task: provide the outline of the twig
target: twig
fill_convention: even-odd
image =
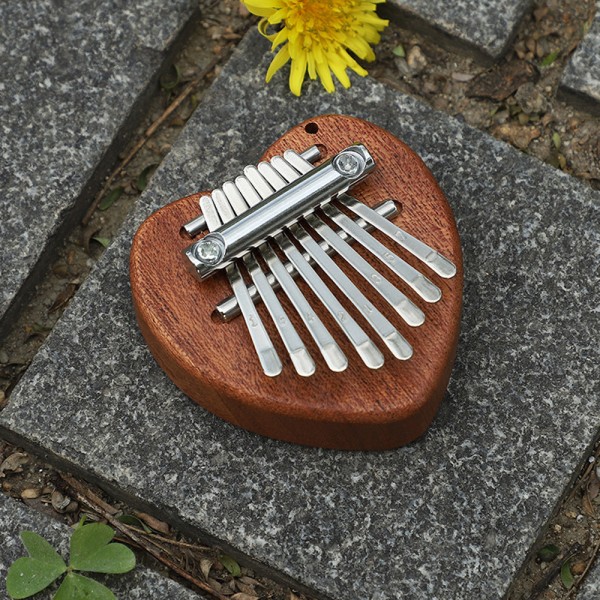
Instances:
[[[121,162],[116,169],[112,172],[88,209],[82,220],[84,226],[88,224],[98,205],[112,184],[114,180],[133,159],[157,130],[183,102],[197,87],[201,82],[217,65],[223,57],[223,52],[214,57],[196,78],[190,81],[182,91],[155,121],[149,127],[131,150]]]
[[[190,549],[202,551],[211,550],[211,548],[207,546],[202,546],[171,539],[156,533],[149,532],[123,522],[123,525],[140,534],[146,537],[154,538],[172,545],[174,545]],[[112,515],[116,515],[119,510],[107,503],[90,489],[86,488],[85,492],[89,499]]]
[[[584,472],[578,479],[573,486],[573,487],[566,499],[564,500],[563,504],[565,504],[572,499],[577,491],[581,489],[582,485],[590,474],[593,469],[597,466],[595,459],[594,461],[590,462]]]
[[[69,475],[61,474],[61,478],[65,481],[74,492],[79,502],[83,503],[97,512],[117,530],[140,546],[147,552],[170,569],[200,589],[208,593],[218,600],[228,600],[228,598],[220,594],[206,583],[196,578],[153,547],[149,542],[139,535],[129,527],[122,523],[92,499],[95,495],[77,480]]]
[[[571,589],[565,597],[566,600],[573,597],[575,593],[579,588],[584,579],[592,565],[596,557],[600,551],[600,542],[598,542],[594,548],[591,555],[588,560],[586,567],[581,575],[577,580]]]
[[[144,531],[144,530],[131,525],[125,523],[124,525],[133,531],[145,537],[152,538],[159,540],[165,543],[193,550],[204,551],[211,550],[212,548],[208,546],[202,546],[188,543],[181,541],[168,538],[159,534]]]

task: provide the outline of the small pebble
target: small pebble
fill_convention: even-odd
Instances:
[[[41,494],[41,489],[37,488],[25,488],[21,493],[21,498],[25,500],[26,499],[34,499],[38,498]]]
[[[416,46],[412,46],[408,52],[406,61],[411,71],[415,74],[422,72],[426,67],[428,63],[427,59],[418,45],[414,45]]]
[[[582,575],[585,570],[587,566],[588,565],[584,562],[582,561],[574,563],[571,567],[571,572],[575,575]]]
[[[452,79],[458,82],[466,82],[471,81],[474,77],[474,75],[467,73],[453,72],[452,75]]]

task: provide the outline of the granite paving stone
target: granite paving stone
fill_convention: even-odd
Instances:
[[[600,597],[600,562],[596,560],[595,564],[589,572],[583,585],[577,596],[577,600],[598,600]]]
[[[265,87],[264,74],[271,59],[265,41],[253,31],[243,41],[187,125],[129,220],[45,343],[0,416],[1,434],[64,463],[187,529],[204,534],[335,600],[495,598],[502,596],[583,457],[595,431],[600,402],[597,367],[600,360],[598,306],[600,219],[600,194],[564,174],[468,126],[369,79],[356,80],[353,88],[330,96],[312,82],[300,100],[290,95],[284,73]],[[381,453],[343,452],[304,448],[263,438],[224,423],[185,398],[155,364],[137,328],[128,284],[128,256],[133,232],[151,211],[184,195],[214,186],[239,172],[291,126],[316,114],[344,112],[371,120],[395,133],[418,151],[442,185],[456,214],[464,252],[465,282],[463,322],[458,356],[446,399],[429,433],[408,447]]]
[[[0,218],[0,276],[0,325],[6,325],[25,291],[32,288],[37,275],[48,265],[51,254],[48,250],[83,214],[101,179],[123,148],[124,136],[132,127],[175,40],[197,9],[194,0],[175,0],[167,4],[156,0],[33,0],[29,2],[3,2],[0,8]]]
[[[531,9],[532,0],[441,0],[434,2],[427,0],[389,0],[390,9],[397,14],[397,20],[402,26],[413,29],[423,29],[428,33],[435,35],[439,43],[449,42],[452,46],[462,45],[484,58],[491,59],[500,58],[512,40],[523,17]]]
[[[71,531],[68,526],[47,516],[37,512],[14,500],[0,493],[0,597],[8,599],[6,591],[6,575],[9,567],[16,559],[28,555],[19,536],[22,531],[27,530],[33,531],[48,540],[66,561],[69,555],[69,542]],[[138,565],[134,571],[123,575],[111,576],[91,575],[108,586],[120,600],[147,600],[151,599],[162,600],[200,600],[200,596],[152,570]],[[46,600],[52,596],[51,591],[34,596],[38,600]]]
[[[578,105],[600,115],[600,0],[596,1],[596,15],[589,31],[569,60],[561,81],[560,94]]]

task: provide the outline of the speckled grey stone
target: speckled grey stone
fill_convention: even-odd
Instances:
[[[412,29],[425,29],[426,33],[433,34],[438,43],[448,42],[455,46],[459,44],[481,56],[497,60],[504,52],[516,33],[519,24],[532,5],[532,0],[440,0],[433,2],[429,0],[389,0],[390,7],[397,13],[399,25]]]
[[[581,107],[586,108],[597,114],[600,114],[600,0],[596,1],[596,15],[589,31],[569,60],[561,82],[560,93]]]
[[[32,510],[0,493],[0,597],[8,599],[6,591],[6,575],[9,567],[16,559],[28,555],[19,536],[22,531],[31,530],[48,540],[65,560],[69,558],[69,542],[71,531],[68,526]],[[156,572],[138,565],[135,570],[127,574],[111,577],[96,575],[91,576],[108,586],[120,600],[144,600],[148,599],[165,600],[200,600],[200,596]],[[51,597],[51,592],[56,590],[56,583],[48,592],[35,596],[36,600],[45,600]]]
[[[16,1],[2,2],[0,9],[0,254],[0,326],[8,321],[7,310],[14,312],[24,292],[29,290],[50,259],[49,249],[82,214],[93,197],[95,188],[122,148],[123,136],[131,129],[175,38],[197,9],[194,0],[177,0],[167,3],[154,0],[33,0],[25,3]],[[37,264],[36,274],[30,276]]]
[[[589,572],[583,585],[577,596],[577,600],[598,600],[600,597],[600,563],[597,559],[595,564]]]
[[[0,420],[5,436],[33,446],[154,507],[156,512],[205,533],[337,600],[496,598],[502,596],[591,441],[600,405],[597,366],[600,360],[598,306],[600,219],[600,195],[567,176],[466,125],[368,79],[356,80],[353,89],[328,96],[313,82],[300,100],[288,93],[285,73],[264,86],[268,44],[252,32],[243,42],[186,127],[120,235],[85,284],[19,384]],[[132,234],[147,214],[166,203],[234,176],[291,126],[314,114],[343,112],[372,120],[403,138],[423,157],[443,187],[455,212],[462,239],[466,275],[462,331],[456,364],[445,403],[428,434],[408,447],[384,453],[336,452],[301,447],[262,438],[224,423],[184,397],[154,363],[138,331],[131,304],[127,264]]]

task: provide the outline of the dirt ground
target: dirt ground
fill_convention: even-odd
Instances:
[[[600,120],[573,108],[556,98],[558,84],[568,57],[592,23],[594,8],[593,0],[539,0],[524,21],[506,57],[492,68],[483,67],[473,58],[442,49],[418,33],[393,25],[386,30],[377,49],[378,62],[367,66],[372,76],[518,148],[600,189]],[[201,1],[202,19],[160,84],[146,116],[97,199],[97,207],[57,251],[57,259],[7,337],[0,342],[0,411],[7,402],[11,392],[74,294],[114,236],[151,177],[244,32],[256,22],[236,0]],[[122,519],[119,535],[156,564],[156,552],[161,556],[160,566],[196,589],[203,589],[207,597],[242,599],[309,600],[307,596],[259,576],[219,550],[183,536],[168,525],[132,509],[85,482],[68,478],[40,459],[0,440],[0,485],[3,492],[68,523],[75,524],[84,512],[92,519]],[[595,447],[580,474],[574,474],[574,486],[557,510],[507,595],[508,600],[560,599],[573,598],[600,546],[600,447]]]

